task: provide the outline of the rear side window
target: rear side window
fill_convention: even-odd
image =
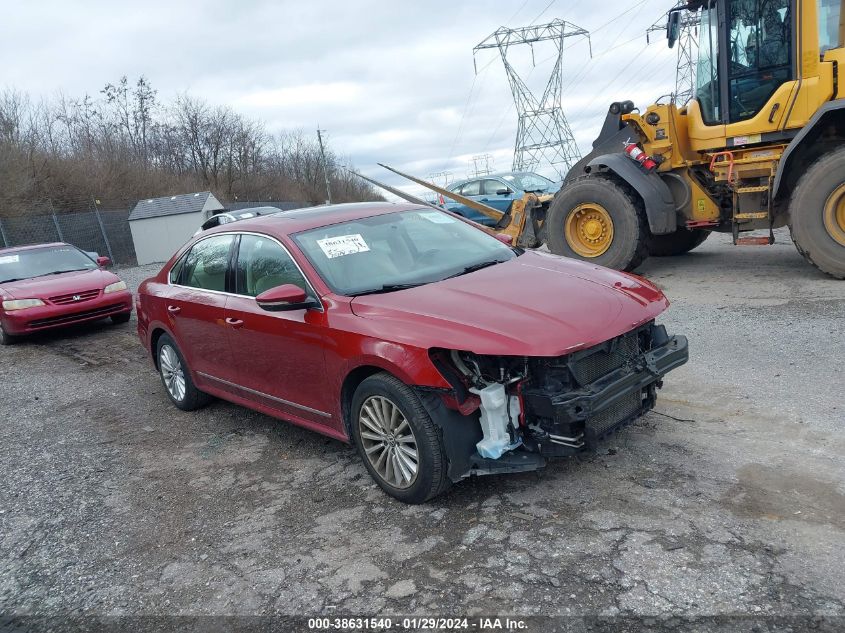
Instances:
[[[194,245],[185,259],[183,265],[184,269],[179,277],[182,285],[207,290],[226,292],[226,280],[229,257],[234,235],[219,235],[202,240]]]
[[[254,297],[270,289],[287,284],[295,285],[308,292],[306,281],[288,252],[273,239],[257,235],[246,234],[241,236],[236,268],[236,293]]]

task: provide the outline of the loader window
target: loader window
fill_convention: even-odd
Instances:
[[[819,51],[822,54],[829,49],[842,47],[845,46],[844,38],[845,40],[845,24],[840,24],[842,0],[818,0],[819,40]]]
[[[699,103],[704,124],[713,124],[720,121],[720,91],[718,77],[718,49],[719,41],[717,7],[714,1],[711,6],[702,8],[699,36],[699,53],[696,74],[696,98]]]
[[[729,112],[731,122],[745,120],[757,114],[780,85],[792,78],[791,59],[791,13],[789,9],[789,0],[731,0],[729,7]]]

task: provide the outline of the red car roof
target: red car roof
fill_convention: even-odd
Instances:
[[[409,203],[394,203],[379,201],[340,204],[306,208],[238,221],[236,230],[248,230],[249,227],[270,232],[280,232],[288,235],[307,230],[358,219],[395,212],[426,207]],[[218,228],[223,231],[233,231],[232,224],[225,224]]]
[[[68,244],[61,242],[54,242],[52,243],[30,244],[26,245],[14,246],[0,249],[0,254],[16,252],[38,248],[47,247],[62,247],[69,246]]]

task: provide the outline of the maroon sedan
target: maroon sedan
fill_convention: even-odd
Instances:
[[[129,322],[132,309],[132,296],[125,283],[117,275],[102,269],[111,262],[105,256],[95,259],[74,246],[62,242],[0,249],[0,344],[10,344],[20,335],[110,317],[115,324]]]
[[[687,361],[687,339],[670,335],[653,320],[669,306],[664,294],[644,279],[573,260],[516,248],[453,214],[406,204],[364,203],[323,207],[258,218],[206,231],[185,245],[156,276],[140,285],[137,308],[139,336],[153,359],[171,401],[182,410],[196,409],[213,395],[355,444],[370,474],[386,492],[405,502],[422,503],[466,476],[534,470],[545,465],[547,458],[576,454],[652,408],[664,374]]]

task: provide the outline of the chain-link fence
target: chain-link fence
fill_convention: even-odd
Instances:
[[[7,218],[0,218],[0,247],[6,247],[27,244],[53,242],[66,242],[86,251],[108,256],[117,265],[135,265],[137,260],[128,220],[130,209],[112,210],[99,210],[71,213],[35,215]]]

